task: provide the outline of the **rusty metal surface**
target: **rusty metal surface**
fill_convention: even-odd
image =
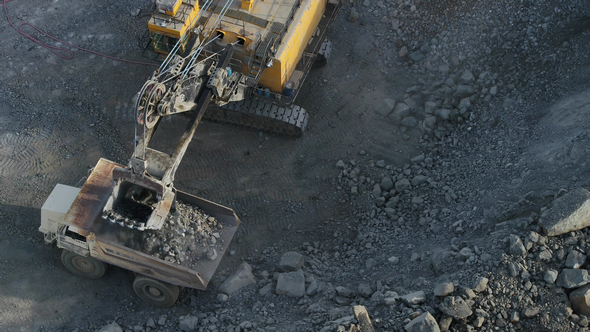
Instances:
[[[87,232],[95,221],[101,217],[103,207],[111,194],[113,189],[112,178],[113,169],[124,166],[101,158],[95,167],[65,216],[64,221],[69,224],[79,227],[83,231]]]

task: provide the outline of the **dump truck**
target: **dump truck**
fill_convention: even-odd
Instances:
[[[213,242],[207,241],[207,251],[195,258],[199,254],[195,248],[191,253],[190,243],[194,242],[203,243],[204,239],[190,238],[188,232],[183,236],[179,234],[180,238],[189,238],[186,248],[174,242],[174,236],[161,245],[159,250],[149,250],[150,240],[155,233],[130,229],[115,225],[102,217],[102,211],[113,190],[112,172],[126,167],[105,159],[100,159],[84,184],[81,188],[58,184],[53,190],[41,209],[41,225],[39,229],[44,235],[44,243],[53,244],[62,250],[61,259],[64,265],[69,271],[78,276],[96,280],[104,275],[109,265],[117,266],[137,273],[132,286],[136,294],[143,300],[152,305],[160,307],[170,307],[176,302],[181,288],[186,287],[202,290],[206,288],[226,251],[236,231],[240,221],[233,210],[204,199],[176,190],[176,199],[183,204],[192,206],[203,214],[205,222],[214,220],[217,226],[212,234]],[[170,246],[166,258],[177,246],[175,255],[188,254],[192,259],[181,261],[162,258],[162,247]],[[179,232],[186,232],[186,224],[192,223],[201,228],[206,226],[194,221],[186,220],[187,216],[178,216],[173,228],[177,228]]]

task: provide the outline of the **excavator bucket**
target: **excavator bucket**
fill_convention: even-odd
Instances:
[[[130,169],[120,168],[114,168],[113,173],[114,189],[105,206],[102,214],[104,218],[112,222],[126,227],[140,230],[153,229],[160,229],[163,225],[175,200],[175,191],[156,180],[138,174],[134,174]]]

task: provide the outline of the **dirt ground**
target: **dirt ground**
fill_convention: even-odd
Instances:
[[[261,270],[270,270],[280,254],[316,243],[330,253],[353,247],[359,225],[375,209],[371,183],[357,197],[342,180],[342,170],[334,166],[340,160],[360,166],[364,175],[379,182],[386,169],[373,166],[381,160],[392,169],[409,169],[410,160],[418,155],[438,156],[428,175],[452,187],[459,197],[446,202],[443,186],[424,191],[421,197],[439,199],[429,209],[449,207],[448,215],[424,228],[401,225],[386,241],[376,258],[402,255],[401,266],[373,270],[372,280],[384,280],[398,273],[406,280],[423,278],[425,289],[440,280],[427,265],[408,257],[414,252],[433,253],[454,238],[488,248],[493,257],[502,257],[503,243],[492,246],[489,235],[501,218],[484,218],[484,210],[499,216],[530,191],[538,198],[549,197],[562,188],[588,187],[590,87],[589,30],[587,4],[580,0],[557,4],[543,0],[542,10],[550,9],[562,25],[555,24],[555,31],[562,39],[558,43],[547,39],[539,44],[539,58],[554,59],[541,65],[521,60],[525,55],[489,52],[490,62],[477,62],[470,45],[478,45],[477,38],[462,40],[456,25],[472,15],[477,36],[494,34],[480,14],[483,1],[441,2],[418,1],[379,3],[346,2],[329,35],[335,47],[327,67],[311,72],[297,102],[310,113],[308,129],[300,139],[281,138],[206,122],[201,124],[176,175],[176,188],[233,208],[243,222],[229,249],[235,253],[224,258],[210,290],[199,292],[186,289],[174,309],[154,309],[140,302],[132,291],[133,273],[113,267],[100,280],[84,280],[69,273],[60,263],[60,251],[45,245],[39,232],[40,208],[56,183],[79,186],[100,157],[125,164],[131,154],[133,134],[132,99],[153,71],[154,66],[125,63],[73,49],[73,59],[63,59],[19,34],[4,17],[0,26],[0,323],[0,331],[94,331],[115,319],[124,327],[144,325],[147,318],[176,317],[206,308],[219,313],[225,310],[251,320],[258,315],[250,312],[256,300],[237,296],[224,304],[216,303],[216,286],[244,260]],[[3,4],[16,27],[25,21],[60,39],[90,50],[134,61],[155,63],[143,49],[151,3],[147,1],[12,0]],[[480,84],[479,100],[463,123],[438,122],[438,132],[404,127],[379,111],[388,107],[384,99],[402,101],[415,95],[411,87],[429,88],[420,101],[424,105],[434,83],[468,68],[477,74],[496,71],[500,97],[484,104],[484,83]],[[426,69],[429,65],[400,54],[403,45],[413,54],[424,41],[437,37],[441,57],[451,65],[451,73]],[[365,258],[350,266],[344,262],[323,265],[325,283],[355,284],[368,277],[357,271],[365,265]],[[275,330],[321,330],[315,322],[292,329],[289,324],[311,316],[295,309],[280,312]],[[482,224],[463,233],[455,231],[457,219],[476,220]],[[376,310],[382,318],[378,330],[401,330],[401,323],[385,323],[390,313]],[[445,57],[445,43],[456,48],[460,66]],[[279,299],[268,310],[289,308],[304,304]],[[20,28],[53,47],[60,45],[26,26]],[[406,22],[402,34],[391,30],[393,16]],[[464,276],[495,271],[493,265],[474,268]],[[422,206],[406,214],[417,222],[426,208]],[[166,120],[166,127],[174,128],[183,121],[183,117]],[[347,20],[353,7],[362,14],[357,22]],[[502,10],[524,6],[504,0]],[[164,131],[156,146],[171,144]],[[426,118],[422,105],[416,118]],[[541,202],[530,209],[540,211]],[[489,4],[490,11],[502,4]],[[440,37],[447,30],[448,41]],[[419,16],[410,7],[417,5]],[[453,274],[451,280],[463,279]]]

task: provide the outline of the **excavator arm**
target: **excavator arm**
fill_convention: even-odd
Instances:
[[[136,117],[136,128],[144,119],[142,137],[136,143],[133,155],[127,168],[118,168],[113,170],[114,187],[113,192],[103,210],[103,217],[120,225],[141,230],[150,229],[161,229],[175,201],[176,192],[173,185],[174,177],[179,166],[200,122],[212,99],[220,96],[219,92],[224,90],[229,81],[226,68],[232,56],[233,50],[232,44],[227,46],[218,61],[212,60],[205,62],[205,66],[209,66],[211,74],[200,78],[201,84],[192,84],[193,91],[185,91],[195,96],[190,103],[184,103],[192,106],[187,110],[192,113],[183,133],[171,155],[148,147],[157,129],[161,116],[156,117],[152,126],[147,125],[149,109],[143,107],[143,112]],[[158,86],[154,85],[152,89]]]

